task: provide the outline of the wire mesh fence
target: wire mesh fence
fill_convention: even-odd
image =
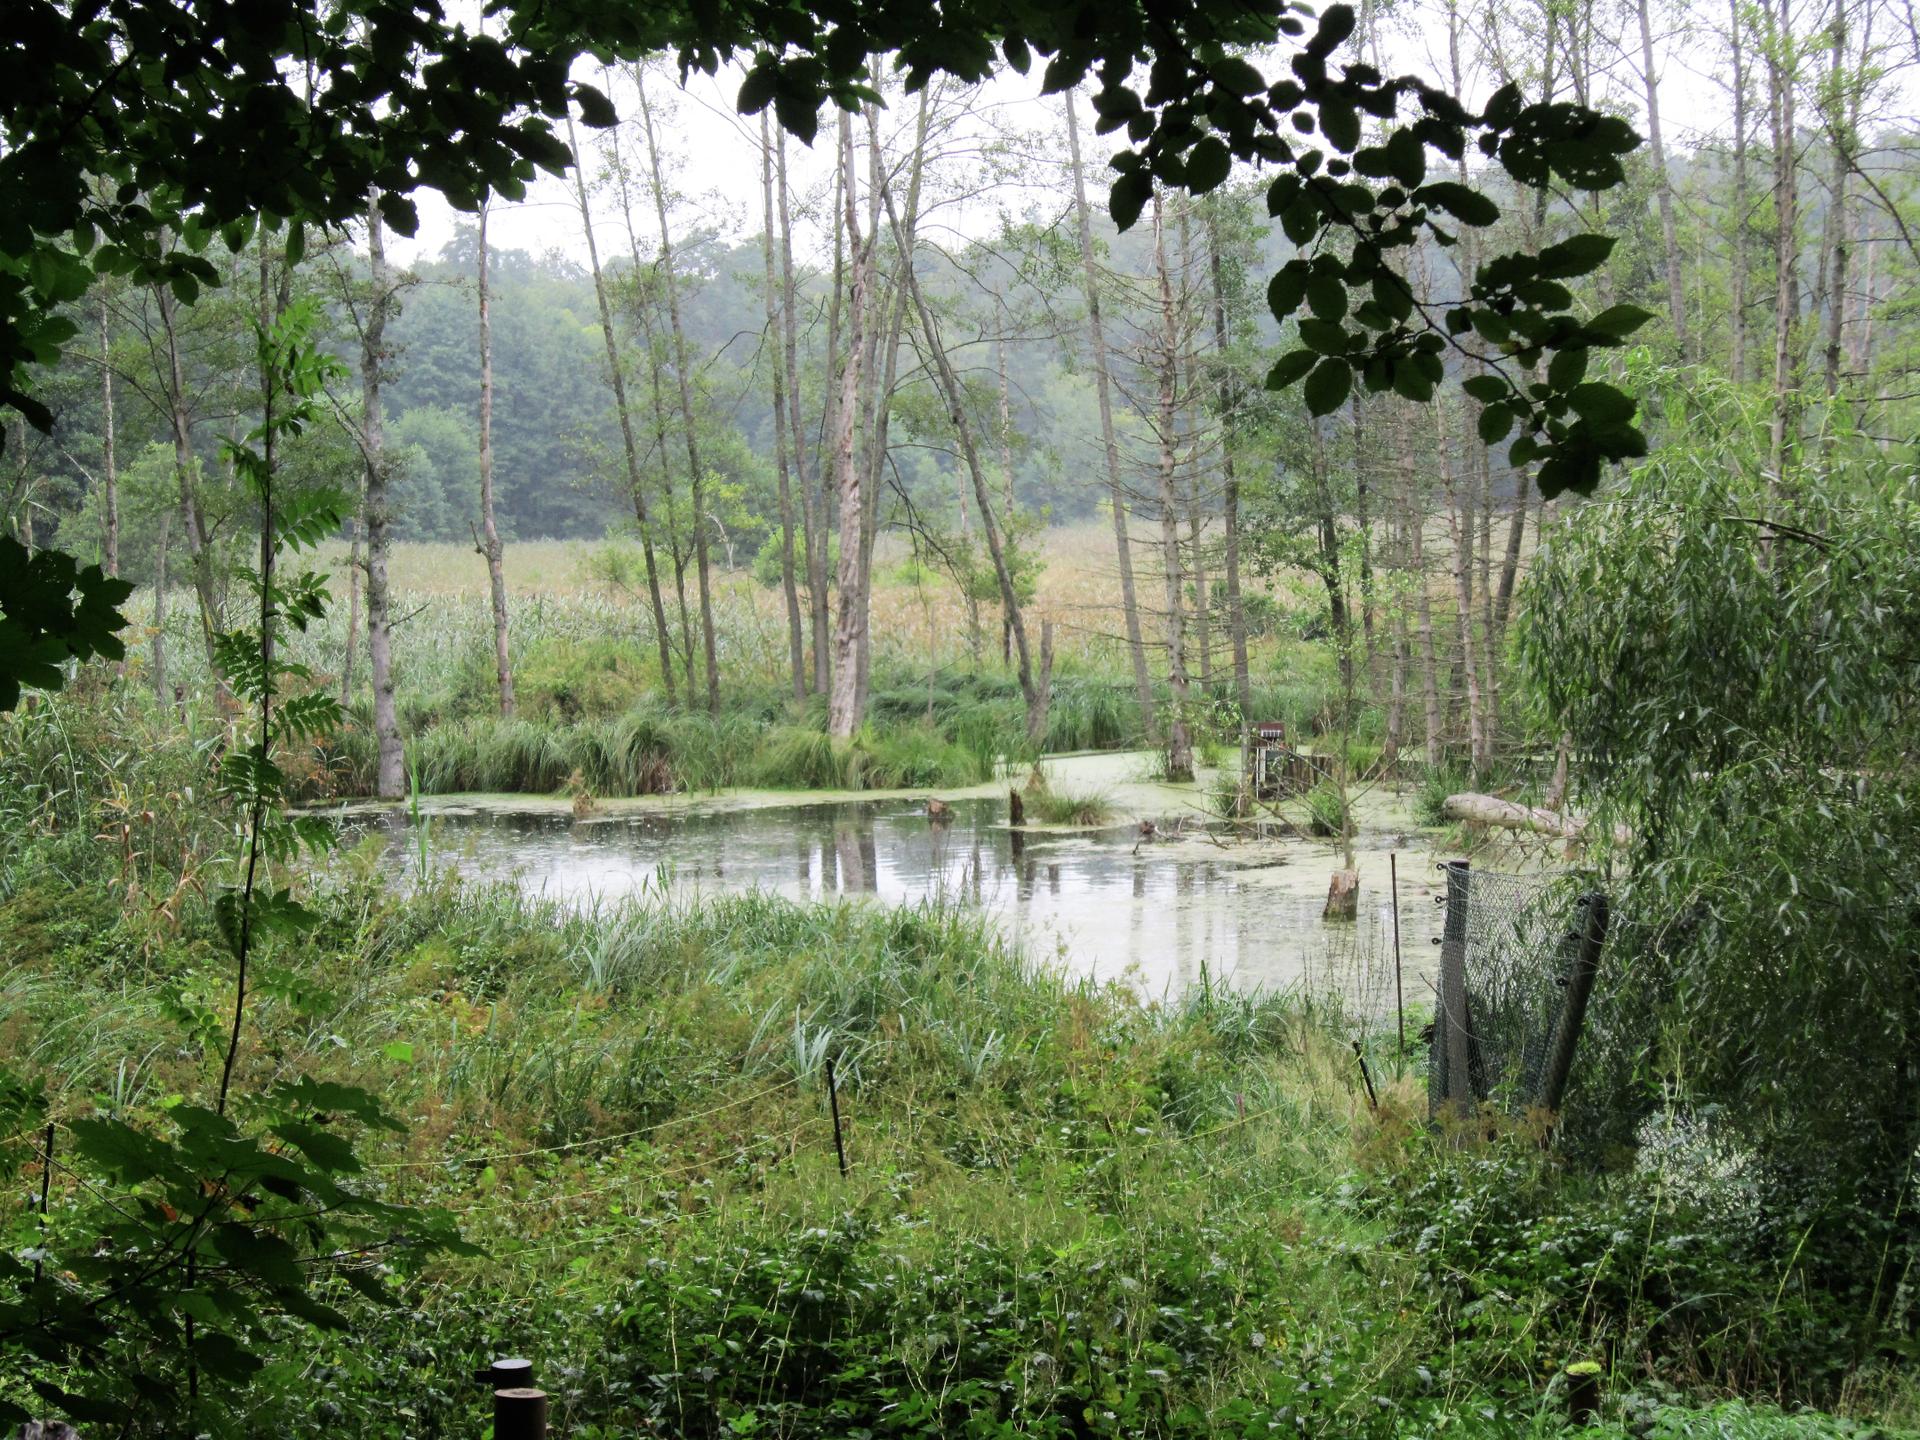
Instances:
[[[1396,965],[1390,921],[1374,910],[1364,910],[1354,922],[1326,926],[1322,943],[1303,953],[1301,981],[1303,992],[1314,1004],[1337,1011],[1341,1019],[1364,1041],[1392,1034],[1396,1025]]]
[[[1534,1106],[1557,1109],[1564,1092],[1605,934],[1606,902],[1601,895],[1576,893],[1566,877],[1517,875],[1472,870],[1464,860],[1446,864],[1446,908],[1428,1071],[1430,1111],[1471,1110],[1488,1101],[1515,1112]]]

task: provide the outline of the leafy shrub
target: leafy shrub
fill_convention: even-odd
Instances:
[[[1349,822],[1346,803],[1339,787],[1330,781],[1321,780],[1304,797],[1307,812],[1309,833],[1317,837],[1337,838],[1343,835]]]

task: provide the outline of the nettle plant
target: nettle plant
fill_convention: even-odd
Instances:
[[[278,959],[315,920],[274,873],[333,842],[325,823],[285,812],[286,781],[275,754],[330,731],[341,719],[337,702],[275,648],[281,627],[303,628],[323,616],[329,595],[316,572],[281,573],[280,560],[335,531],[346,500],[325,487],[284,494],[277,485],[277,451],[321,418],[323,386],[339,367],[312,343],[316,310],[295,304],[258,335],[263,417],[226,455],[259,511],[260,556],[246,578],[258,603],[253,623],[218,636],[217,659],[229,688],[251,717],[247,735],[221,762],[219,788],[243,821],[212,909],[234,966],[232,1014],[224,1026],[201,1005],[180,1004],[189,1042],[220,1061],[217,1087],[202,1099],[171,1097],[150,1114],[98,1114],[49,1125],[42,1091],[0,1073],[0,1132],[13,1137],[2,1158],[10,1171],[51,1179],[59,1205],[14,1216],[0,1260],[0,1362],[46,1407],[117,1433],[241,1434],[238,1403],[264,1369],[265,1329],[279,1315],[333,1329],[348,1323],[332,1301],[349,1291],[384,1300],[383,1276],[398,1256],[462,1246],[449,1218],[384,1204],[357,1187],[356,1135],[400,1128],[365,1090],[300,1076],[248,1094],[235,1084],[250,998],[263,994],[308,1009],[316,998],[297,968]],[[0,1390],[0,1425],[29,1419],[31,1396]]]

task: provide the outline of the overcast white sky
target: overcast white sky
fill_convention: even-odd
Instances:
[[[674,216],[677,230],[709,224],[736,238],[759,234],[761,205],[758,121],[733,112],[742,71],[728,66],[716,76],[695,75],[681,91],[670,69],[649,80],[649,96],[674,112],[664,128],[666,150],[679,166],[668,183],[683,196]],[[1667,145],[1678,151],[1725,138],[1730,114],[1720,6],[1656,2],[1655,51]],[[993,233],[1004,213],[1022,213],[1037,203],[1063,205],[1067,189],[1064,134],[1056,134],[1023,151],[1019,183],[946,206],[941,222],[964,235]],[[585,249],[570,181],[542,176],[522,204],[497,203],[489,220],[494,246],[542,253],[556,249],[584,264]],[[1445,14],[1430,0],[1397,5],[1383,28],[1381,68],[1445,82],[1448,68]],[[1633,10],[1616,4],[1595,49],[1596,98],[1640,120],[1639,36]],[[1039,96],[1041,65],[1027,78],[1006,71],[981,88],[976,103],[982,129],[1059,132],[1060,98]],[[434,254],[464,220],[434,193],[417,195],[422,221],[418,237],[391,246],[405,263]],[[831,115],[812,150],[788,139],[789,175],[799,204],[811,191],[818,202],[830,183]],[[1091,135],[1090,111],[1080,102],[1092,195],[1104,199],[1109,140]],[[603,254],[625,246],[616,197],[601,193],[593,204]],[[1890,55],[1889,103],[1908,112],[1909,41],[1900,35],[1900,53]],[[795,250],[817,257],[825,243],[825,232],[800,217]],[[1471,97],[1482,98],[1494,85],[1487,66],[1470,63],[1465,85]],[[631,85],[619,79],[612,89],[623,120],[636,112]],[[622,137],[623,157],[636,175],[643,161],[632,135]],[[1478,26],[1490,7],[1462,5],[1465,25]],[[1284,74],[1287,50],[1265,58],[1268,74]],[[607,87],[596,66],[582,64],[576,78]],[[1802,0],[1807,29],[1825,0]],[[1463,57],[1482,49],[1470,36],[1462,44]],[[581,129],[582,145],[591,149],[593,132]],[[644,188],[634,196],[641,205],[651,203]]]

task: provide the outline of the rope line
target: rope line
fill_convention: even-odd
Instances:
[[[691,1123],[749,1104],[797,1084],[799,1079],[796,1075],[755,1093],[691,1114],[670,1117],[629,1131],[538,1148],[488,1154],[456,1154],[431,1159],[385,1162],[367,1165],[367,1170],[390,1170],[431,1168],[448,1165],[486,1163],[566,1152],[592,1146],[611,1144],[653,1133],[666,1127]]]

